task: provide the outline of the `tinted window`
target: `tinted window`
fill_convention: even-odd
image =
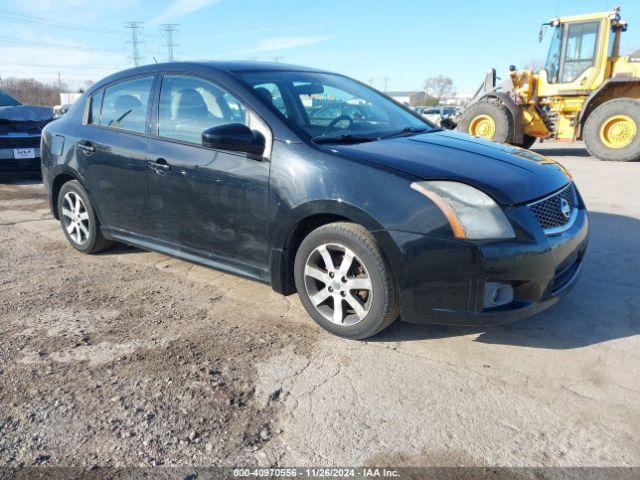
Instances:
[[[145,77],[122,82],[106,88],[104,95],[102,111],[100,118],[100,125],[144,133],[147,108],[153,77]]]
[[[100,90],[100,91],[96,93],[91,97],[90,104],[88,120],[88,124],[100,124],[100,110],[102,105],[102,101],[104,93],[104,90]]]
[[[240,101],[227,92],[211,82],[194,77],[166,75],[163,79],[160,98],[159,113],[159,135],[184,141],[200,144],[202,132],[212,127],[224,124],[235,123],[247,124],[247,117],[245,109]]]
[[[426,120],[421,120],[377,92],[349,78],[332,74],[289,71],[266,72],[243,73],[243,78],[260,95],[265,97],[270,96],[272,102],[284,116],[288,123],[296,126],[313,139],[332,138],[348,134],[354,134],[375,137],[408,128],[425,129],[432,127]],[[281,105],[276,104],[276,98],[285,100]],[[274,86],[277,86],[278,97],[276,97]]]
[[[270,103],[281,112],[284,116],[288,116],[288,112],[286,107],[279,87],[274,83],[260,83],[253,86],[258,94],[262,96],[266,101]]]

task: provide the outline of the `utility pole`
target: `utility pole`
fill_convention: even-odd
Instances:
[[[131,45],[132,49],[132,53],[129,58],[136,67],[142,63],[143,58],[140,54],[139,47],[142,42],[140,41],[138,36],[142,30],[142,22],[125,22],[125,28],[130,30],[130,39],[127,43]]]
[[[167,48],[167,61],[172,62],[174,59],[174,48],[178,45],[173,41],[174,35],[177,31],[178,24],[161,24],[160,27],[161,27],[160,32],[164,35],[166,39],[166,43],[160,45]]]
[[[60,95],[62,93],[62,89],[61,76],[60,72],[58,72],[58,83],[59,91]]]
[[[386,76],[383,78],[384,84],[384,92],[387,92],[388,90],[388,84],[389,78],[390,77]]]

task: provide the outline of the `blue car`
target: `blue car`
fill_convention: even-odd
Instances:
[[[45,125],[53,120],[53,110],[49,107],[22,105],[19,101],[0,90],[0,175],[9,175],[40,174],[41,169],[40,154],[40,143],[42,130]]]

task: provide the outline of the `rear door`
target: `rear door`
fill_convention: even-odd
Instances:
[[[155,79],[154,75],[146,75],[123,80],[106,87],[93,94],[86,124],[80,127],[77,134],[78,140],[76,146],[79,168],[100,214],[103,226],[134,234],[147,235],[154,233],[150,216],[146,185],[146,175],[147,167],[145,155],[149,131],[149,123],[150,97]]]
[[[162,80],[159,95],[158,121],[147,148],[148,168],[147,172],[150,207],[158,238],[182,249],[196,250],[198,255],[220,257],[263,271],[267,269],[269,252],[267,232],[267,211],[269,164],[267,157],[261,160],[248,158],[246,154],[212,149],[202,146],[201,134],[204,130],[222,124],[243,123],[262,132],[269,139],[271,135],[263,122],[247,109],[241,101],[219,85],[209,80],[187,74],[166,74]],[[267,140],[269,152],[271,140]]]

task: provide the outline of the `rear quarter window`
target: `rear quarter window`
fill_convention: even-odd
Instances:
[[[100,113],[104,94],[104,90],[100,90],[99,92],[93,94],[90,99],[89,111],[87,121],[88,124],[100,125]]]

